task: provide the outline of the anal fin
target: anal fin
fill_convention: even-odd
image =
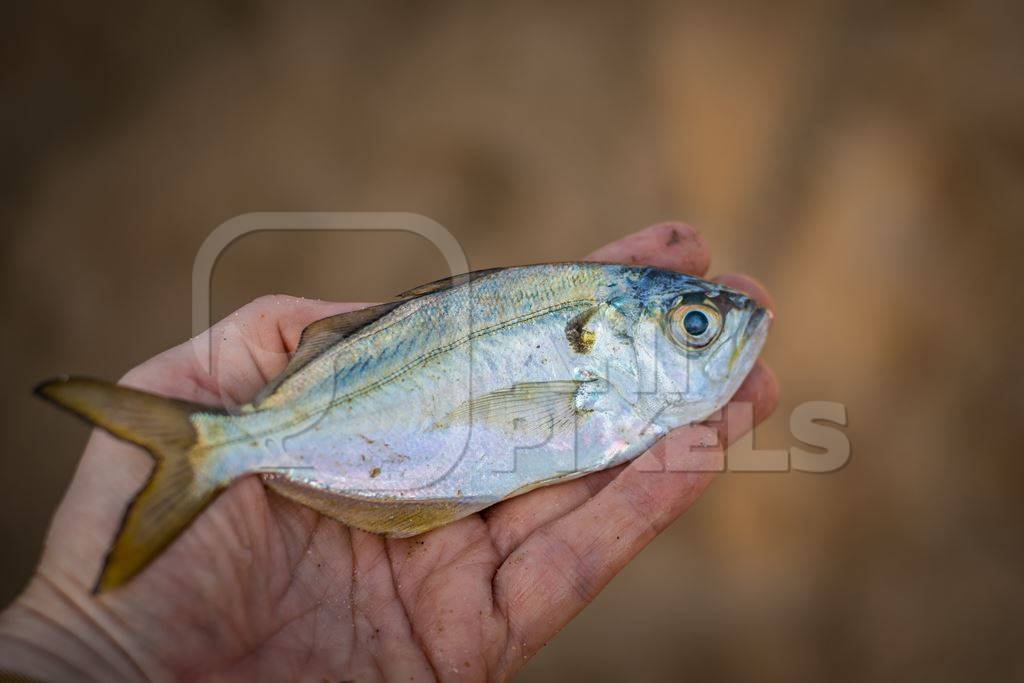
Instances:
[[[373,533],[399,538],[411,536],[427,532],[480,510],[485,505],[451,500],[385,500],[333,493],[301,484],[280,475],[264,476],[264,483],[277,493],[342,523]]]

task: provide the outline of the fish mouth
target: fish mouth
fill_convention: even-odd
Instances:
[[[751,340],[760,338],[762,343],[767,334],[767,331],[770,326],[773,319],[773,314],[769,309],[762,307],[758,307],[749,318],[741,336],[742,342],[744,346]]]
[[[751,314],[739,335],[733,356],[729,365],[730,373],[737,367],[741,369],[744,376],[753,365],[760,353],[767,338],[768,331],[773,320],[773,313],[765,307],[757,307]]]

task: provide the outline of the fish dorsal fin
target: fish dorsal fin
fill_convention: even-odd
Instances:
[[[483,276],[500,271],[505,268],[491,268],[460,274],[422,285],[399,294],[394,301],[329,317],[310,324],[303,331],[297,348],[285,369],[262,389],[254,400],[253,405],[257,407],[270,396],[286,381],[334,345],[384,316],[408,301],[425,295],[443,291],[469,282]]]
[[[396,298],[403,299],[413,298],[446,290],[469,282],[484,276],[504,270],[506,268],[497,268],[483,269],[460,274],[440,279],[414,288],[398,294]]]
[[[257,406],[274,393],[285,381],[305,367],[334,345],[384,316],[408,301],[402,300],[377,305],[329,317],[313,322],[303,330],[297,348],[285,369],[260,391],[253,403]]]

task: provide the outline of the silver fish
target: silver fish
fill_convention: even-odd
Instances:
[[[635,458],[671,429],[706,419],[729,400],[753,365],[765,341],[772,315],[748,297],[715,283],[658,268],[592,263],[561,263],[479,271],[425,285],[400,295],[391,302],[310,324],[287,368],[250,404],[233,413],[147,394],[96,380],[75,377],[42,384],[37,392],[119,437],[146,447],[158,462],[152,476],[130,507],[107,560],[96,590],[117,587],[135,575],[181,532],[217,493],[241,476],[258,472],[273,490],[354,527],[395,537],[425,532],[528,490],[605,469]]]

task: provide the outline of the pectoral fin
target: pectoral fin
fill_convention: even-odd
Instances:
[[[592,382],[563,381],[519,383],[508,388],[488,393],[465,402],[449,415],[443,423],[454,424],[461,422],[482,424],[501,429],[506,429],[511,433],[526,433],[549,436],[574,429],[577,417],[588,411],[580,404],[581,387]]]

